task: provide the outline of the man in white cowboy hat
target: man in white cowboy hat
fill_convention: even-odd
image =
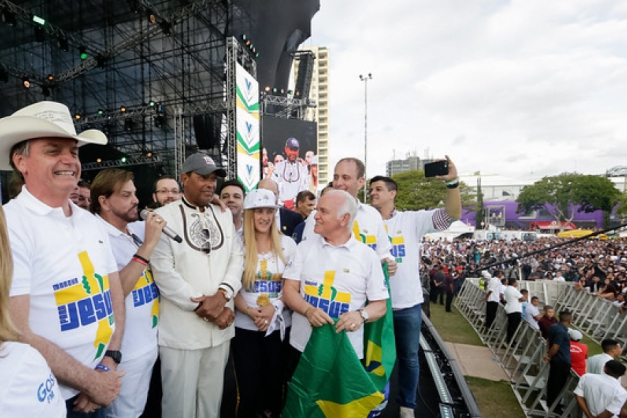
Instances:
[[[151,261],[155,281],[162,297],[158,340],[160,356],[163,387],[162,410],[164,417],[191,418],[219,417],[225,367],[227,363],[231,338],[236,334],[231,325],[234,319],[234,297],[240,289],[243,269],[243,254],[230,211],[223,212],[220,207],[210,204],[216,192],[217,177],[226,177],[225,170],[216,166],[211,157],[203,153],[195,153],[185,160],[182,169],[183,198],[155,210],[167,222],[168,226],[183,238],[181,244],[162,236],[153,253]]]
[[[20,340],[33,346],[43,354],[60,384],[61,394],[66,401],[69,416],[103,417],[101,406],[110,404],[119,393],[123,373],[116,371],[124,324],[124,302],[116,266],[107,235],[96,218],[71,202],[69,198],[81,175],[78,147],[85,144],[106,144],[107,140],[102,131],[90,130],[76,135],[69,109],[65,105],[53,102],[41,102],[26,107],[0,120],[0,170],[15,169],[24,179],[25,184],[20,195],[5,206],[14,266],[10,303],[11,318],[21,333]]]

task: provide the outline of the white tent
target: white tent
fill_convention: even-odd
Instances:
[[[443,231],[436,232],[425,235],[425,239],[432,241],[440,239],[445,238],[450,241],[455,238],[463,234],[471,233],[471,234],[475,231],[475,227],[468,225],[463,222],[459,221],[454,221],[449,228]]]

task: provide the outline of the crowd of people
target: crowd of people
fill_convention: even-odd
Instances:
[[[0,221],[0,249],[3,261],[0,273],[0,372],[11,391],[0,391],[0,406],[3,416],[92,417],[139,417],[154,398],[163,417],[219,417],[226,365],[232,356],[239,392],[238,417],[279,417],[286,389],[310,337],[312,327],[332,326],[338,334],[345,331],[358,359],[364,357],[363,325],[389,314],[393,316],[398,363],[399,413],[402,418],[414,417],[419,371],[418,353],[423,297],[420,275],[420,242],[426,233],[445,229],[462,214],[457,169],[448,157],[449,173],[437,178],[447,184],[446,208],[403,213],[395,209],[397,186],[392,178],[377,176],[370,181],[371,206],[358,202],[357,193],[365,186],[365,165],[357,158],[344,158],[336,164],[332,186],[320,198],[302,189],[293,198],[293,212],[281,204],[281,187],[270,176],[248,193],[237,180],[222,181],[227,175],[206,153],[191,154],[184,162],[180,179],[162,178],[155,183],[153,209],[140,211],[133,174],[121,169],[104,169],[88,184],[81,183],[80,146],[108,142],[102,131],[88,130],[77,135],[67,106],[49,101],[28,106],[0,120],[0,170],[14,169],[18,179],[11,200],[3,206],[7,225]],[[289,138],[285,148],[296,148],[295,140]],[[389,286],[384,278],[384,265],[390,277]]]

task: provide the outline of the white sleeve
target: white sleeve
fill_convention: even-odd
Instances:
[[[369,256],[370,272],[367,283],[366,294],[369,301],[374,301],[389,299],[389,294],[382,268],[380,262],[374,254],[370,251],[368,251]]]
[[[573,392],[574,394],[579,396],[584,397],[584,391],[583,387],[584,383],[586,380],[586,375],[584,374],[580,379],[574,391]]]
[[[286,269],[283,274],[283,278],[289,280],[295,280],[300,281],[303,266],[304,252],[307,246],[305,243],[302,243],[297,246],[292,258],[287,263]]]

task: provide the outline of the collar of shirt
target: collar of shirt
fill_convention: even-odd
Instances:
[[[60,214],[63,218],[67,218],[63,212],[63,208],[59,207],[52,207],[42,202],[29,192],[26,186],[23,186],[21,192],[16,199],[25,207],[39,215],[45,216],[52,212]],[[76,205],[68,198],[69,203],[71,208],[72,216],[84,210]]]
[[[356,245],[357,245],[358,241],[354,239],[353,235],[352,234],[346,243],[336,246],[329,243],[321,236],[316,234],[320,240],[322,244],[323,247],[338,248],[343,248],[349,251]]]

